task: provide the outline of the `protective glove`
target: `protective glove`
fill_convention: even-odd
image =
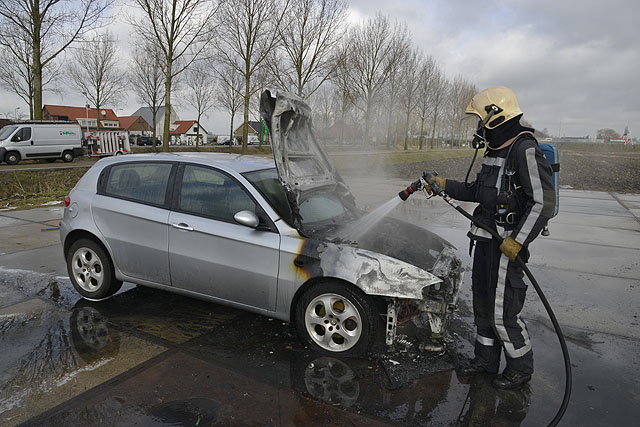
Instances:
[[[522,245],[516,241],[510,236],[505,238],[500,246],[500,250],[512,261],[516,261],[515,260],[518,254],[522,248]]]
[[[435,183],[438,186],[443,190],[445,190],[446,183],[446,179],[442,178],[438,176],[434,176],[428,180],[428,183],[431,184]],[[429,187],[429,191],[433,190],[431,189],[433,188]]]

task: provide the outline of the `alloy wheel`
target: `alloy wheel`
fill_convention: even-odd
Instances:
[[[349,349],[357,344],[362,334],[362,318],[356,306],[348,299],[341,295],[333,293],[325,293],[314,298],[307,306],[305,312],[305,326],[308,334],[317,345],[326,350],[333,352],[341,352]]]

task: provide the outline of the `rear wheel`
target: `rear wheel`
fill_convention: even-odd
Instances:
[[[300,299],[296,308],[296,327],[300,336],[315,350],[321,353],[349,357],[361,355],[366,352],[375,338],[379,322],[376,313],[374,301],[360,290],[344,283],[338,282],[324,282],[313,286],[304,292]]]
[[[10,165],[14,165],[18,164],[21,158],[19,153],[15,152],[10,152],[5,155],[5,159],[6,163]]]
[[[65,162],[72,162],[74,158],[74,156],[72,152],[70,151],[64,151],[62,155],[62,160]]]
[[[122,281],[116,280],[114,268],[111,260],[104,250],[94,241],[87,239],[82,239],[72,244],[67,254],[67,265],[68,273],[73,285],[80,294],[86,298],[98,300],[107,298],[116,293],[122,285]]]

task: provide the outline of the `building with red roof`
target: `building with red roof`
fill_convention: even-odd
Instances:
[[[199,126],[197,120],[192,120],[180,121],[180,120],[173,123],[170,128],[170,136],[172,144],[178,144],[195,145],[196,138],[199,138],[199,144],[206,143],[207,139],[206,138],[207,132],[203,127]]]
[[[57,120],[70,121],[79,124],[84,132],[88,128],[89,132],[97,131],[97,109],[91,108],[53,105],[45,104],[43,107],[43,119],[48,120]],[[119,119],[113,110],[100,108],[100,124],[101,130],[121,130]]]

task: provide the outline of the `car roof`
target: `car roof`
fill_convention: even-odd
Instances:
[[[101,160],[105,165],[110,164],[133,161],[178,161],[195,163],[212,166],[217,166],[225,169],[229,169],[241,173],[272,168],[276,167],[272,156],[263,156],[245,155],[225,153],[208,153],[174,152],[172,153],[166,153],[136,154],[106,158]]]

